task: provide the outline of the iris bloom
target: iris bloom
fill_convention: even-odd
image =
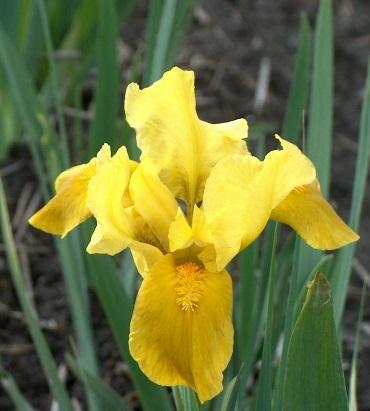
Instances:
[[[147,376],[159,385],[185,385],[196,391],[201,402],[212,398],[222,390],[222,373],[231,358],[233,343],[232,306],[232,281],[225,268],[232,259],[259,236],[270,218],[289,225],[312,247],[325,250],[336,249],[359,238],[338,216],[321,194],[313,164],[296,146],[277,136],[282,149],[270,151],[262,162],[250,154],[244,140],[247,135],[247,122],[242,119],[220,124],[210,124],[200,120],[196,112],[193,72],[173,68],[151,86],[141,90],[137,84],[130,84],[126,90],[125,109],[128,123],[136,130],[137,142],[142,154],[140,164],[130,160],[124,146],[112,156],[108,145],[104,145],[95,158],[89,162],[64,171],[56,180],[56,195],[29,220],[32,225],[44,231],[63,236],[88,217],[93,216],[97,224],[87,249],[89,253],[117,254],[128,246],[143,280],[138,293],[132,318],[129,343],[131,353]]]

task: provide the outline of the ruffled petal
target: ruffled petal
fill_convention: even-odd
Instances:
[[[91,180],[88,188],[87,203],[88,207],[96,219],[97,225],[87,249],[88,253],[105,253],[110,255],[114,255],[127,247],[134,235],[133,227],[123,205],[124,194],[127,188],[130,176],[130,165],[128,155],[125,147],[121,147],[114,156],[107,161],[97,165],[96,175]]]
[[[286,224],[292,227],[311,247],[324,250],[332,250],[343,246],[359,239],[359,236],[349,227],[344,223],[331,206],[321,195],[319,185],[317,181],[312,184],[295,188],[289,194],[272,212],[271,218]]]
[[[278,135],[274,137],[280,142],[282,149],[269,151],[264,160],[263,173],[269,190],[271,190],[271,207],[274,208],[296,187],[303,185],[311,184],[316,178],[316,171],[312,162],[301,152],[297,146],[285,140]]]
[[[160,241],[164,248],[168,250],[168,235],[170,225],[175,218],[179,207],[174,197],[166,186],[160,180],[150,159],[148,158],[142,160],[142,161],[133,174],[130,181],[130,193],[136,209]]]
[[[187,385],[196,391],[201,402],[211,399],[222,390],[222,373],[230,359],[233,343],[233,331],[231,319],[232,309],[232,287],[230,277],[226,271],[218,273],[210,273],[204,270],[197,271],[193,269],[196,265],[192,263],[176,266],[172,255],[169,254],[160,259],[151,269],[144,279],[138,294],[131,323],[129,342],[130,352],[145,374],[157,384],[169,386],[178,385]]]
[[[36,228],[52,234],[56,234],[65,237],[71,230],[92,215],[87,205],[87,196],[88,186],[91,179],[96,173],[96,161],[102,162],[106,161],[111,149],[104,143],[96,158],[94,157],[89,163],[75,166],[61,173],[57,178],[55,182],[56,195],[41,209],[29,219],[29,223]]]
[[[216,165],[207,181],[203,201],[203,206],[207,222],[212,232],[217,255],[216,261],[217,267],[221,269],[239,252],[243,240],[251,242],[259,235],[267,223],[271,210],[269,203],[269,194],[262,176],[263,163],[253,156],[233,156],[223,160]]]
[[[205,183],[212,167],[222,158],[231,154],[247,152],[245,142],[241,140],[247,136],[247,122],[242,119],[223,124],[212,125],[202,121],[197,117],[194,89],[194,73],[190,71],[184,71],[176,67],[163,75],[161,79],[148,88],[140,90],[138,85],[133,83],[128,86],[125,99],[125,110],[128,122],[137,131],[137,142],[144,156],[150,158],[156,166],[160,177],[175,196],[182,199],[191,207],[201,199]]]
[[[206,184],[203,202],[203,206],[207,223],[211,229],[217,255],[216,262],[218,270],[222,269],[240,250],[248,245],[258,237],[264,228],[269,218],[273,208],[297,186],[308,184],[314,180],[316,175],[313,165],[300,151],[297,147],[279,138],[283,149],[270,152],[262,162],[251,155],[237,156],[232,156],[221,161],[214,167]]]

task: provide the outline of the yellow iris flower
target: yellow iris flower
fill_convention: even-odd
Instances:
[[[95,158],[88,163],[74,167],[62,173],[56,180],[56,195],[29,220],[32,225],[44,231],[63,236],[92,214],[98,223],[87,248],[88,253],[105,253],[113,255],[129,247],[143,280],[138,293],[132,318],[129,343],[131,353],[147,376],[156,383],[167,386],[184,385],[195,389],[201,402],[211,399],[222,390],[222,373],[231,358],[233,343],[232,306],[232,281],[225,268],[231,259],[258,237],[270,218],[289,225],[312,247],[325,250],[335,249],[358,239],[358,235],[345,224],[321,195],[314,165],[296,146],[277,136],[282,149],[270,151],[262,162],[249,153],[244,140],[247,136],[247,122],[242,119],[220,124],[208,124],[197,117],[194,89],[194,74],[175,67],[150,87],[141,90],[136,83],[128,86],[125,99],[125,110],[128,122],[136,130],[138,147],[142,150],[141,163],[131,161],[124,146],[112,156],[108,145],[104,145]]]

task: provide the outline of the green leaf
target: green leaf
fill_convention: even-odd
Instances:
[[[43,193],[46,199],[50,197],[51,190],[44,167],[44,159],[50,159],[50,155],[58,145],[53,134],[47,124],[46,117],[43,111],[28,73],[22,61],[15,52],[14,46],[0,28],[0,62],[4,69],[9,85],[9,90],[14,106],[17,110],[25,128],[27,137]],[[90,321],[87,294],[87,286],[85,278],[86,272],[83,262],[81,245],[77,233],[72,233],[63,241],[56,239],[57,250],[59,254],[71,309],[74,327],[78,340],[78,344],[84,364],[91,372],[97,371],[97,367]],[[54,155],[53,173],[59,173],[61,165],[59,157]]]
[[[22,274],[21,269],[11,228],[5,194],[1,178],[0,179],[0,217],[2,236],[5,246],[5,250],[9,265],[13,284],[20,304],[39,359],[47,380],[50,389],[55,399],[59,405],[60,409],[67,411],[73,411],[71,403],[66,390],[63,384],[60,380],[58,374],[57,366],[53,358],[45,338],[40,329],[38,318],[33,306],[30,302],[25,281]]]
[[[39,10],[44,39],[49,66],[50,78],[50,84],[57,115],[58,125],[60,138],[59,145],[61,149],[61,158],[60,160],[63,168],[68,167],[69,163],[68,143],[67,140],[66,127],[58,87],[58,78],[57,67],[54,61],[54,53],[48,20],[48,17],[44,0],[37,0],[37,5]]]
[[[272,309],[268,302],[271,296],[272,290],[269,286],[274,279],[271,279],[273,264],[272,257],[274,259],[278,226],[275,222],[270,222],[265,233],[264,244],[264,249],[262,253],[261,259],[265,264],[260,275],[260,286],[258,290],[257,286],[254,291],[258,295],[253,303],[257,307],[253,321],[251,336],[252,340],[249,350],[245,358],[240,359],[242,362],[235,381],[229,389],[227,394],[228,396],[228,401],[223,401],[222,405],[228,411],[234,411],[235,407],[240,408],[244,399],[245,387],[254,359],[254,351],[256,342],[259,337],[261,328],[265,318],[265,310],[267,305],[267,311]],[[266,327],[267,334],[266,335],[265,364],[268,363],[271,345],[272,331]],[[264,386],[269,385],[269,377],[267,367],[264,372],[263,381]],[[272,322],[272,312],[268,313],[268,321]],[[245,298],[242,294],[241,298]]]
[[[283,401],[283,411],[348,411],[348,405],[340,354],[333,312],[330,286],[324,274],[318,272],[313,280],[309,285],[305,303],[294,327],[288,350],[287,371],[285,381]]]
[[[332,20],[332,9],[331,0],[320,0],[320,5],[317,19],[314,42],[314,54],[309,116],[308,131],[306,153],[316,166],[322,192],[327,196],[329,188],[332,138],[333,96],[333,43]]]
[[[98,0],[98,24],[97,47],[98,81],[97,79],[95,106],[95,115],[91,130],[89,142],[89,153],[90,157],[94,156],[100,148],[105,142],[111,145],[112,151],[115,151],[118,147],[117,123],[118,107],[119,83],[117,56],[117,44],[116,44],[118,32],[117,13],[113,0]]]
[[[33,411],[32,407],[23,395],[20,390],[11,374],[10,374],[0,366],[0,382],[3,389],[8,395],[11,399],[15,407],[16,411]]]
[[[256,331],[258,312],[257,306],[258,294],[258,285],[256,271],[259,246],[259,242],[257,240],[242,252],[239,257],[240,273],[240,280],[239,297],[236,302],[236,309],[238,310],[237,325],[238,336],[235,342],[239,359],[242,361],[247,361],[252,362],[251,358],[255,350],[257,329]]]
[[[308,19],[305,13],[301,17],[297,51],[295,57],[293,79],[288,98],[287,105],[283,121],[282,132],[283,137],[297,144],[302,126],[303,116],[306,105],[307,98],[309,90],[310,68],[311,62],[311,31]]]
[[[370,63],[369,61],[363,100],[360,124],[359,141],[358,151],[352,197],[352,201],[349,221],[349,225],[355,230],[359,229],[360,220],[364,196],[367,185],[367,179],[369,167],[370,149]],[[333,291],[335,316],[337,325],[341,321],[351,270],[353,257],[355,252],[356,244],[350,244],[339,251],[337,255],[331,275],[331,280]]]
[[[283,332],[284,338],[283,350],[278,370],[275,379],[276,383],[274,396],[273,407],[274,411],[284,411],[282,406],[284,383],[286,373],[288,352],[288,345],[290,340],[294,325],[303,305],[305,297],[305,287],[298,286],[298,277],[297,272],[299,261],[300,245],[300,241],[296,235],[293,259],[293,264],[291,270],[290,284],[286,308]],[[328,255],[323,257],[308,276],[307,281],[312,279],[318,271],[325,271],[332,259],[332,255]]]
[[[22,61],[16,53],[14,45],[4,31],[0,23],[0,63],[5,74],[8,85],[8,90],[13,102],[13,104],[27,132],[32,155],[35,161],[36,172],[39,179],[44,196],[48,196],[49,192],[48,182],[44,171],[42,158],[40,151],[40,138],[42,130],[37,117],[38,113],[42,111],[29,75]]]
[[[176,408],[177,411],[200,411],[199,403],[195,394],[190,388],[182,386],[176,386],[171,388],[174,396]]]
[[[323,193],[327,198],[329,190],[331,160],[332,138],[333,96],[333,41],[332,18],[332,7],[331,0],[320,0],[319,10],[317,16],[314,40],[314,53],[308,127],[306,146],[304,148],[307,155],[313,162],[317,170],[317,176]],[[298,284],[302,287],[312,269],[322,257],[322,252],[313,249],[301,241],[301,246],[299,267],[297,272],[299,277]]]
[[[151,80],[153,68],[153,61],[157,36],[158,29],[160,22],[163,4],[163,0],[159,0],[155,1],[150,1],[148,5],[148,15],[146,25],[146,44],[145,69],[143,81],[145,87],[151,85]]]
[[[270,258],[269,259],[269,266],[268,293],[267,320],[266,322],[265,335],[263,347],[261,370],[259,378],[256,396],[256,411],[267,411],[271,410],[271,403],[272,381],[273,375],[272,368],[273,348],[272,344],[273,334],[274,298],[275,280],[276,269],[275,268],[275,261],[276,247],[278,232],[278,223],[274,223],[274,233]]]
[[[356,392],[357,386],[357,358],[359,353],[360,345],[361,327],[364,314],[364,310],[365,304],[367,287],[365,282],[363,285],[361,296],[359,312],[356,330],[355,342],[353,351],[351,368],[350,381],[350,398],[349,411],[357,411],[357,396]]]
[[[155,40],[152,55],[152,59],[148,68],[147,82],[150,84],[159,79],[166,68],[167,56],[171,40],[171,36],[176,14],[177,0],[163,0],[163,6],[154,11],[155,21],[157,24],[157,30],[150,33],[155,36]],[[160,9],[160,17],[158,12]]]
[[[95,393],[100,400],[104,410],[115,411],[130,411],[131,409],[124,401],[119,395],[119,394],[100,378],[86,370],[78,359],[73,358],[71,355],[67,355],[66,357],[68,365],[76,376],[83,384],[88,386],[90,390]]]
[[[180,0],[178,4],[173,25],[171,37],[171,41],[168,48],[167,55],[166,67],[171,67],[182,44],[185,35],[190,26],[193,16],[193,12],[197,5],[201,3],[201,0]]]

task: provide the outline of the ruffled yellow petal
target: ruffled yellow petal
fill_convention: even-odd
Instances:
[[[310,183],[316,178],[315,170],[312,164],[300,151],[297,147],[279,138],[284,149],[271,151],[262,162],[251,155],[233,156],[220,161],[212,171],[206,184],[203,202],[203,206],[207,223],[211,229],[217,255],[216,262],[218,270],[222,269],[240,250],[248,245],[258,237],[269,219],[272,209],[296,187]]]
[[[271,207],[273,208],[277,206],[295,187],[312,183],[316,177],[316,171],[314,166],[310,160],[301,152],[297,146],[285,140],[279,136],[275,135],[276,139],[281,143],[282,150],[274,150],[268,153],[264,160],[263,174],[268,185],[268,189],[271,190]]]
[[[245,156],[233,156],[219,162],[212,171],[206,184],[203,202],[203,206],[207,221],[212,232],[217,255],[216,263],[220,270],[238,253],[242,245],[242,240],[251,242],[259,235],[267,223],[271,211],[269,194],[262,176],[263,163],[253,156],[247,155]]]
[[[290,193],[272,212],[271,218],[291,226],[311,247],[324,250],[332,250],[343,246],[359,239],[359,236],[349,227],[343,222],[330,205],[321,195],[319,185],[317,181],[312,184],[295,188]]]
[[[89,182],[96,172],[96,163],[97,159],[93,158],[89,163],[75,166],[61,173],[57,178],[55,182],[56,195],[42,208],[29,219],[29,223],[36,228],[52,234],[56,234],[64,237],[74,228],[79,224],[87,219],[91,214],[87,206],[87,194]],[[103,160],[107,151],[109,146],[104,144],[98,155]]]
[[[125,147],[121,147],[114,156],[107,161],[97,164],[96,174],[91,180],[88,188],[87,203],[88,207],[98,222],[87,249],[88,253],[105,253],[110,255],[114,255],[127,247],[134,234],[130,221],[123,205],[124,194],[127,188],[130,176],[130,165],[128,155]]]
[[[223,124],[209,124],[200,120],[197,116],[194,89],[194,73],[190,71],[184,71],[176,67],[166,73],[150,87],[140,90],[137,84],[132,83],[127,88],[125,100],[125,108],[127,119],[130,125],[136,129],[138,145],[142,151],[144,157],[150,157],[157,168],[160,177],[175,196],[184,200],[190,208],[201,199],[205,183],[212,167],[222,158],[231,154],[247,152],[245,142],[241,140],[247,136],[247,122],[242,119]]]
[[[160,180],[150,159],[147,158],[142,161],[133,174],[130,181],[130,193],[136,209],[160,241],[164,248],[168,250],[168,234],[170,225],[174,219],[179,208],[177,203],[174,197],[169,190]]]
[[[228,364],[232,352],[233,340],[233,332],[231,320],[232,308],[232,287],[230,277],[226,271],[211,273],[201,269],[194,263],[175,265],[172,255],[166,255],[155,264],[144,279],[138,294],[131,323],[129,345],[131,354],[145,374],[157,384],[170,386],[177,385],[185,385],[195,389],[201,402],[211,399],[222,390],[222,372]]]

